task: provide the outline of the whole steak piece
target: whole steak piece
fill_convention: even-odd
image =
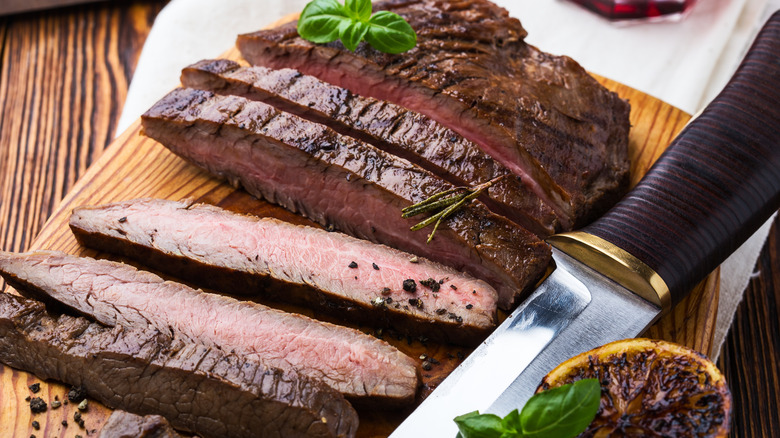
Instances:
[[[384,54],[363,43],[353,52],[346,50],[340,42],[317,45],[299,38],[295,22],[276,28],[239,36],[237,44],[243,56],[253,64],[276,68],[292,68],[363,95],[393,102],[426,115],[476,143],[505,166],[514,172],[561,216],[567,216],[576,228],[602,212],[621,196],[627,188],[629,167],[627,153],[630,105],[602,86],[571,58],[546,54],[524,42],[526,32],[518,20],[509,16],[507,11],[486,0],[389,0],[374,4],[374,10],[389,10],[399,14],[409,22],[418,35],[418,45],[406,53],[395,55]]]
[[[248,437],[354,437],[358,426],[357,413],[340,394],[321,383],[313,381],[295,373],[267,367],[256,361],[214,348],[187,342],[150,328],[107,327],[80,317],[50,314],[40,302],[0,292],[0,363],[30,372],[42,379],[50,379],[85,388],[89,396],[114,409],[121,409],[141,415],[162,414],[176,428],[194,433],[205,438]]]

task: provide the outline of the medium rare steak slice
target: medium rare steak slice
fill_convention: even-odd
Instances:
[[[347,90],[290,69],[273,70],[263,67],[243,67],[231,60],[205,60],[183,69],[181,79],[183,86],[207,90],[220,94],[233,94],[268,103],[280,109],[318,123],[327,125],[339,133],[352,136],[412,162],[457,186],[473,186],[501,178],[480,197],[491,211],[504,216],[542,237],[546,237],[561,229],[559,222],[551,208],[505,167],[486,154],[475,144],[430,118],[394,104],[353,94]],[[567,217],[561,217],[565,230],[569,225]]]
[[[482,281],[448,267],[420,258],[414,264],[412,255],[385,246],[354,238],[341,233],[294,225],[271,218],[262,219],[233,213],[213,206],[155,199],[142,199],[100,206],[76,208],[70,220],[70,226],[79,241],[87,246],[132,258],[145,265],[206,287],[232,294],[260,295],[277,301],[288,302],[343,316],[357,322],[385,328],[390,327],[405,334],[469,345],[480,343],[495,326],[497,295],[494,289]],[[413,293],[404,289],[404,282],[412,279],[416,289]]]
[[[326,127],[277,110],[266,104],[234,96],[216,96],[211,92],[188,89],[176,89],[153,106],[142,118],[144,133],[160,142],[174,152],[214,174],[242,186],[250,193],[302,214],[327,227],[334,227],[356,237],[385,244],[467,272],[493,286],[499,293],[499,305],[507,308],[542,275],[551,258],[549,247],[533,234],[502,217],[491,213],[479,202],[470,203],[447,219],[428,245],[426,232],[416,232],[409,230],[419,219],[401,219],[401,209],[453,187],[449,184],[407,161],[349,137],[340,135]]]
[[[154,329],[134,329],[117,326],[110,328],[79,317],[49,314],[42,303],[0,292],[0,361],[9,366],[30,372],[42,379],[51,379],[86,388],[87,394],[108,406],[143,415],[158,414],[165,416],[174,427],[192,432],[204,437],[350,437],[355,435],[358,423],[357,413],[341,395],[323,384],[288,371],[269,368],[254,360],[173,338]]]
[[[20,285],[20,290],[44,301],[54,300],[91,317],[108,326],[149,327],[174,335],[186,341],[236,353],[282,370],[293,370],[312,379],[319,380],[352,400],[375,405],[396,406],[413,401],[418,383],[414,361],[389,344],[357,330],[322,322],[300,315],[287,313],[257,304],[195,290],[182,284],[166,281],[154,274],[117,262],[78,257],[57,252],[40,251],[32,253],[16,254],[0,252],[0,274],[12,284]]]
[[[593,217],[617,200],[627,187],[629,163],[627,157],[629,105],[605,89],[571,58],[545,54],[524,42],[526,32],[517,19],[510,17],[505,10],[486,0],[391,0],[374,3],[374,10],[390,10],[404,17],[417,32],[418,45],[406,53],[395,55],[381,53],[362,42],[356,52],[347,51],[340,42],[318,46],[299,38],[295,22],[277,28],[239,36],[237,43],[242,54],[250,63],[275,68],[292,68],[346,88],[357,94],[394,102],[430,117],[483,147],[487,152],[530,184],[535,180],[537,193],[561,214],[570,213],[575,227]]]

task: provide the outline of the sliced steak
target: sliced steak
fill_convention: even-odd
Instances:
[[[427,115],[483,147],[487,152],[530,184],[536,183],[536,193],[560,214],[571,214],[575,226],[598,214],[619,197],[627,187],[629,163],[627,158],[629,105],[603,87],[572,59],[544,53],[524,42],[526,32],[517,19],[510,17],[505,10],[486,0],[388,0],[374,4],[374,10],[390,10],[404,17],[417,32],[418,45],[406,53],[395,55],[380,53],[363,42],[355,52],[347,51],[340,42],[319,46],[298,37],[295,22],[277,28],[239,36],[237,43],[242,54],[250,63],[275,68],[292,68],[346,88],[357,94],[390,101]]]
[[[121,410],[115,410],[111,414],[102,427],[98,438],[183,438],[173,429],[165,418],[159,415],[149,415],[141,416]]]
[[[122,263],[78,257],[56,252],[40,251],[26,254],[0,253],[0,274],[13,284],[23,285],[22,291],[44,301],[54,300],[110,326],[149,327],[172,334],[188,342],[197,343],[242,355],[279,369],[294,370],[312,379],[320,380],[352,400],[378,406],[398,406],[413,401],[418,383],[414,361],[389,344],[357,330],[322,322],[300,315],[287,313],[257,304],[199,291],[178,283],[165,281],[156,275]]]
[[[153,199],[142,199],[101,206],[76,208],[70,220],[70,226],[79,241],[86,246],[132,258],[145,265],[206,287],[232,294],[260,295],[278,301],[289,302],[342,316],[363,324],[395,329],[405,334],[469,345],[481,342],[496,323],[497,292],[483,281],[420,257],[414,264],[412,255],[385,246],[354,238],[341,233],[294,225],[271,218],[262,219],[233,213],[213,206]],[[404,289],[404,282],[411,279],[417,287],[413,293]]]
[[[322,384],[292,372],[267,367],[259,362],[215,349],[173,338],[154,329],[134,329],[117,326],[110,328],[87,320],[66,315],[50,315],[41,302],[0,293],[0,361],[9,366],[30,372],[42,379],[51,379],[86,388],[87,394],[108,406],[143,415],[158,414],[165,416],[175,427],[206,437],[350,437],[355,435],[358,423],[357,413],[339,393]]]
[[[176,89],[153,106],[142,118],[144,133],[160,142],[174,152],[210,172],[246,189],[249,193],[302,214],[327,227],[334,227],[356,237],[385,244],[467,272],[487,282],[499,292],[499,305],[507,308],[542,275],[551,258],[549,247],[533,234],[502,217],[491,213],[479,202],[470,202],[447,219],[428,245],[426,233],[409,230],[420,218],[402,219],[401,209],[453,187],[449,184],[407,161],[354,139],[339,134],[326,127],[277,110],[266,104],[235,96],[217,96],[210,92],[190,89]]]
[[[352,136],[412,162],[457,186],[474,186],[498,179],[480,198],[491,211],[502,215],[543,237],[548,236],[561,229],[559,222],[552,209],[505,167],[484,152],[475,144],[430,118],[391,103],[356,95],[345,89],[290,69],[273,70],[263,67],[242,67],[236,62],[228,60],[205,60],[183,69],[181,79],[184,86],[207,90],[220,94],[233,94],[268,103],[280,109],[315,122],[327,125],[339,133]],[[570,225],[567,217],[562,217],[564,229]]]

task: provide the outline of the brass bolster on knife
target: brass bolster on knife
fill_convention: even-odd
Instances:
[[[590,267],[650,302],[660,307],[664,313],[671,309],[671,296],[667,284],[657,273],[643,262],[624,250],[601,238],[581,231],[556,234],[548,238],[547,242],[586,265]]]

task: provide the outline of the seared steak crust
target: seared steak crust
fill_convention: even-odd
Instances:
[[[142,416],[119,410],[114,410],[104,424],[97,438],[184,438],[174,430],[165,418],[159,415],[148,415]]]
[[[339,42],[318,46],[299,38],[295,22],[277,28],[239,36],[237,43],[244,57],[251,63],[276,68],[293,68],[364,95],[391,101],[429,116],[480,145],[496,159],[522,177],[537,182],[537,193],[561,214],[569,214],[575,227],[594,217],[625,192],[628,180],[628,104],[604,88],[570,58],[546,54],[524,42],[526,32],[518,20],[508,16],[505,10],[485,0],[389,0],[374,4],[374,9],[390,10],[404,17],[418,33],[418,45],[408,52],[397,55],[383,54],[362,43],[354,53],[347,50]]]
[[[183,86],[211,91],[220,94],[232,94],[266,102],[280,109],[315,122],[325,124],[341,134],[352,136],[414,163],[457,186],[473,186],[498,179],[480,198],[491,211],[504,216],[544,238],[561,229],[559,222],[551,208],[505,167],[486,154],[475,144],[450,129],[423,115],[388,102],[356,95],[347,90],[291,69],[274,70],[259,66],[243,67],[235,61],[221,59],[201,61],[183,69],[181,79]]]
[[[44,301],[55,301],[91,317],[108,326],[149,327],[171,334],[186,341],[232,352],[282,370],[292,370],[311,379],[321,381],[352,400],[373,406],[394,407],[413,402],[418,382],[415,362],[390,344],[356,330],[319,321],[300,315],[280,311],[261,305],[195,290],[178,283],[166,281],[156,275],[121,263],[74,256],[49,250],[22,254],[0,253],[0,275],[25,286],[22,291]]]
[[[357,414],[340,394],[323,385],[293,373],[265,367],[260,363],[215,349],[184,342],[151,329],[131,329],[120,326],[109,328],[79,317],[49,315],[42,303],[2,293],[0,297],[0,360],[7,365],[30,372],[42,379],[51,379],[86,388],[88,395],[106,405],[142,415],[162,414],[176,427],[206,437],[354,437],[358,423]]]
[[[467,272],[487,282],[499,292],[499,306],[507,308],[542,275],[551,258],[549,247],[533,234],[502,217],[491,213],[480,202],[473,202],[452,215],[441,227],[429,245],[425,232],[414,232],[408,229],[420,219],[401,219],[401,209],[453,187],[447,183],[415,165],[356,140],[340,135],[326,127],[276,110],[268,105],[234,96],[218,96],[202,90],[177,89],[161,100],[142,117],[144,133],[160,142],[179,155],[257,196],[302,214],[327,227],[334,227],[354,236],[388,245]]]
[[[237,214],[209,205],[153,199],[141,199],[99,206],[76,208],[70,220],[70,226],[80,243],[104,251],[129,257],[145,265],[208,288],[232,294],[260,295],[273,300],[301,305],[369,325],[394,329],[405,334],[467,345],[480,343],[495,326],[497,294],[489,285],[468,275],[422,258],[413,259],[411,254],[335,232],[290,224],[270,218],[259,218]],[[411,292],[403,290],[403,282],[410,278],[418,282],[418,290]],[[432,278],[437,284],[422,285]]]

